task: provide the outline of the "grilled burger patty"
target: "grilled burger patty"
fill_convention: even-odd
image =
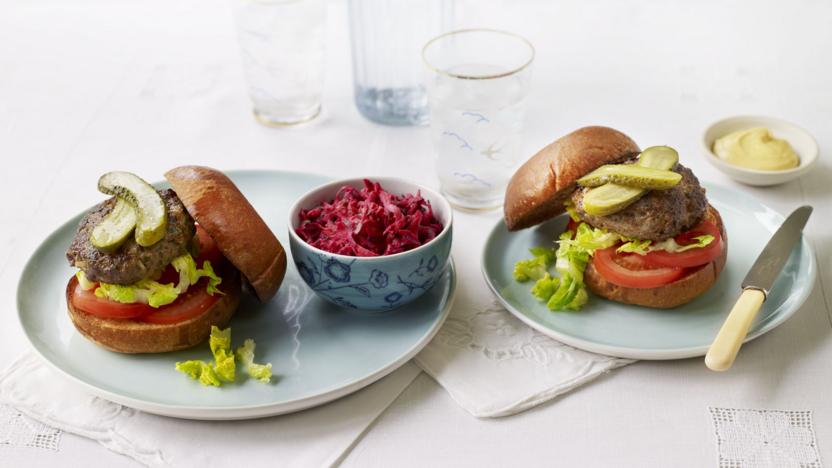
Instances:
[[[66,254],[70,264],[83,271],[89,279],[93,281],[127,285],[146,279],[156,279],[172,260],[186,252],[195,234],[194,221],[174,192],[169,189],[159,192],[167,207],[167,225],[165,237],[158,242],[148,247],[138,245],[132,235],[117,251],[110,253],[102,252],[92,245],[89,238],[94,227],[113,209],[116,199],[111,198],[94,207],[81,221],[75,236]]]
[[[607,216],[596,216],[585,213],[583,206],[583,197],[587,188],[578,188],[571,197],[580,218],[595,227],[604,228],[624,236],[646,240],[661,241],[677,235],[699,224],[705,216],[707,205],[705,190],[701,187],[697,178],[687,167],[677,164],[675,171],[682,175],[682,180],[673,188],[666,190],[651,190],[641,198],[623,210]]]

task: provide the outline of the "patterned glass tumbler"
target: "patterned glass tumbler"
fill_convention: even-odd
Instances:
[[[501,206],[506,186],[523,155],[522,138],[526,108],[526,97],[529,91],[534,49],[529,41],[513,33],[484,29],[470,29],[451,32],[437,37],[424,45],[423,58],[428,71],[427,86],[431,118],[430,131],[436,155],[436,169],[442,193],[458,208],[473,210],[489,210]]]
[[[427,101],[420,61],[420,50],[427,40],[447,30],[452,19],[452,0],[349,0],[349,9],[355,103],[360,113],[369,120],[382,124],[402,126],[426,124],[428,119]]]
[[[324,71],[325,0],[233,0],[234,15],[238,36],[244,73],[255,116],[260,123],[273,126],[291,125],[312,120],[320,113]]]

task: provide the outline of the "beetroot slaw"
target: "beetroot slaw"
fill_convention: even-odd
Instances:
[[[424,199],[419,192],[415,194],[394,195],[383,189],[380,183],[364,179],[364,187],[360,189],[349,186],[341,187],[333,200],[311,209],[302,209],[299,214],[300,225],[295,231],[301,239],[314,247],[332,253],[350,256],[366,257],[390,255],[407,251],[423,245],[436,237],[443,229],[442,223],[435,217],[430,202]]]

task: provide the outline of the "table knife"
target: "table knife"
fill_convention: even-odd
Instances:
[[[705,363],[708,368],[714,371],[725,371],[731,367],[753,321],[796,244],[800,241],[803,229],[812,211],[812,206],[802,206],[791,213],[774,234],[755,261],[742,283],[742,292],[706,354]]]

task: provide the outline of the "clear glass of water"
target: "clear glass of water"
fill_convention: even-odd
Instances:
[[[386,125],[426,125],[429,115],[422,69],[419,58],[420,52],[426,41],[449,29],[452,21],[453,0],[349,0],[349,11],[355,102],[360,113],[369,120]]]
[[[244,72],[250,97],[253,103],[253,112],[258,121],[266,125],[279,126],[298,124],[314,119],[320,112],[324,70],[325,0],[233,0],[234,12]]]
[[[451,32],[434,38],[423,47],[423,58],[428,70],[427,87],[431,115],[430,132],[436,154],[436,169],[442,193],[457,207],[472,210],[490,210],[502,205],[506,185],[523,157],[522,138],[526,107],[526,97],[529,91],[534,49],[529,41],[513,33],[484,29],[469,29]]]

